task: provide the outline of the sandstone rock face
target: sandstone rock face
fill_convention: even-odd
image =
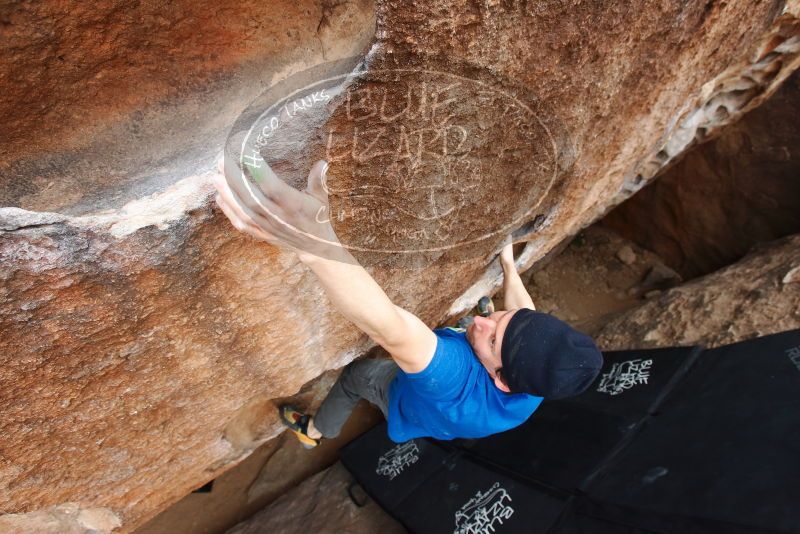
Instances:
[[[25,514],[7,514],[0,516],[0,531],[9,534],[24,534],[30,532],[34,532],[42,534],[82,534],[88,532],[108,532],[120,526],[120,520],[109,510],[101,508],[83,509],[74,503],[67,503],[58,506]]]
[[[332,3],[320,0],[245,4],[224,0],[211,6],[180,0],[167,8],[159,4],[133,4],[120,0],[110,0],[90,6],[75,2],[26,2],[0,7],[0,61],[3,89],[0,93],[0,111],[4,118],[4,134],[0,150],[0,206],[82,215],[103,208],[119,208],[127,202],[158,192],[181,179],[212,167],[232,122],[245,106],[277,78],[312,65],[362,52],[374,35],[374,5],[367,0]]]
[[[392,299],[434,326],[496,288],[500,270],[492,258],[507,231],[527,244],[518,263],[524,270],[558,243],[643,186],[697,139],[714,133],[771,94],[799,63],[798,2],[737,0],[718,4],[645,2],[628,5],[553,1],[520,4],[394,1],[377,2],[273,2],[248,8],[223,2],[203,8],[181,2],[163,10],[106,1],[89,9],[74,3],[23,3],[2,7],[3,114],[9,118],[2,147],[0,249],[0,509],[35,524],[37,513],[68,503],[110,510],[127,532],[192,489],[220,473],[279,430],[267,400],[293,395],[308,380],[367,351],[371,343],[329,307],[319,286],[293,255],[239,236],[212,207],[208,174],[238,113],[264,89],[309,67],[365,54],[327,104],[291,122],[270,156],[280,176],[297,185],[313,157],[331,158],[337,232],[361,248],[373,274]],[[364,95],[412,110],[381,110]],[[358,200],[371,218],[357,220]]]

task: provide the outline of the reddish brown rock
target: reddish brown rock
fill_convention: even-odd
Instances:
[[[0,245],[3,299],[8,303],[0,315],[4,356],[0,400],[3,410],[3,505],[8,510],[39,509],[32,503],[67,502],[77,494],[86,502],[144,518],[217,474],[280,430],[269,400],[290,395],[324,370],[339,367],[369,348],[368,339],[329,307],[313,276],[293,256],[253,242],[238,233],[207,207],[189,207],[187,217],[166,223],[163,231],[153,225],[118,239],[110,231],[120,220],[95,232],[94,227],[75,228],[76,221],[6,232]],[[447,293],[432,297],[403,291],[408,282],[414,287],[438,285],[462,272],[478,273],[479,266],[435,265],[424,271],[373,271],[395,301],[417,310],[429,321],[450,303]],[[466,280],[450,286],[463,291]],[[7,269],[13,259],[19,267]]]
[[[338,207],[367,191],[378,218],[367,233],[351,216],[337,221],[337,231],[379,255],[369,268],[392,299],[434,325],[496,288],[500,272],[491,259],[507,230],[527,244],[518,263],[525,269],[558,243],[637,190],[702,135],[710,135],[770,95],[798,64],[798,2],[738,0],[719,4],[644,2],[635,7],[581,2],[464,5],[444,2],[378,2],[375,38],[372,31],[372,6],[355,2],[240,6],[218,4],[208,9],[179,4],[158,12],[105,2],[87,10],[71,3],[18,3],[2,8],[2,61],[15,67],[4,70],[2,108],[11,125],[3,144],[0,221],[0,510],[15,514],[37,513],[65,503],[111,510],[127,533],[170,503],[226,469],[280,429],[267,400],[288,397],[314,377],[365,352],[371,343],[331,308],[313,277],[289,254],[238,235],[211,206],[207,174],[237,113],[267,86],[305,68],[366,51],[365,72],[352,76],[336,98],[293,123],[272,155],[280,175],[296,185],[313,157],[323,155],[331,129],[347,133],[333,148],[340,149],[357,134],[356,119],[371,128],[374,152],[334,150],[331,186],[339,188]],[[375,89],[395,104],[424,82],[451,99],[436,100],[451,115],[429,116],[416,131],[442,128],[412,148],[413,114],[386,126],[385,116],[348,116],[346,95]],[[446,242],[450,237],[468,257],[434,247],[419,256],[390,254],[398,246]],[[384,74],[406,66],[413,71],[398,80]],[[455,74],[467,80],[450,87],[442,81]]]
[[[374,4],[368,0],[355,0],[334,3],[322,0],[278,1],[267,5],[224,0],[208,6],[184,0],[169,5],[106,0],[89,5],[78,2],[24,2],[0,6],[0,113],[5,118],[0,150],[0,206],[15,206],[31,210],[81,214],[104,208],[118,208],[129,201],[160,191],[182,178],[211,168],[233,120],[245,105],[276,80],[321,62],[362,53],[374,35]]]

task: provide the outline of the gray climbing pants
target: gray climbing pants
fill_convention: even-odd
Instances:
[[[389,387],[399,368],[393,360],[387,359],[364,359],[352,362],[344,369],[313,418],[314,425],[325,438],[332,438],[338,436],[342,427],[349,417],[359,399],[363,398],[379,408],[388,419],[388,403]]]

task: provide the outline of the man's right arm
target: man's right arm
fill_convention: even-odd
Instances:
[[[314,272],[335,308],[389,353],[403,371],[410,373],[416,373],[425,369],[433,357],[437,342],[435,334],[418,317],[404,309],[393,304],[383,290],[365,269],[354,260],[348,261],[338,261],[300,252],[299,259]]]
[[[321,161],[312,166],[306,191],[299,191],[283,183],[264,162],[249,169],[259,187],[252,188],[238,167],[228,158],[224,158],[221,176],[215,178],[214,183],[218,191],[217,203],[235,227],[259,240],[294,250],[301,261],[314,272],[334,306],[348,319],[380,345],[385,348],[404,372],[414,373],[424,370],[433,357],[437,342],[436,335],[418,318],[411,313],[394,305],[379,285],[339,242],[327,217],[328,205],[325,173],[328,165]]]

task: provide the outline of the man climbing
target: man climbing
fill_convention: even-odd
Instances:
[[[491,313],[488,317],[477,316],[465,330],[447,329],[432,330],[415,315],[393,304],[378,284],[339,242],[326,215],[329,208],[325,183],[327,163],[319,161],[310,170],[306,192],[298,191],[279,180],[265,163],[247,169],[257,187],[226,157],[222,175],[215,178],[218,205],[237,229],[268,243],[294,250],[300,260],[316,275],[334,306],[347,318],[391,355],[391,360],[359,360],[347,366],[313,418],[287,406],[281,407],[281,417],[307,447],[316,445],[322,437],[336,437],[360,397],[380,407],[387,420],[390,438],[399,443],[417,437],[444,439],[482,437],[519,426],[535,411],[543,399],[555,399],[580,394],[594,381],[602,366],[602,355],[590,338],[550,315],[537,312],[516,270],[510,243],[502,250],[500,258],[504,273],[504,301],[507,309]]]

